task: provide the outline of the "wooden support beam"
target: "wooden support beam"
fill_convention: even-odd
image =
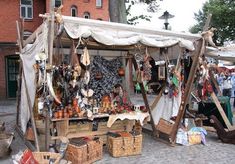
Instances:
[[[200,44],[197,48],[194,55],[193,62],[191,67],[189,76],[185,89],[184,96],[181,102],[179,109],[179,111],[170,136],[170,139],[172,143],[175,143],[176,136],[178,129],[179,126],[184,114],[186,107],[186,106],[188,103],[190,96],[196,71],[199,63],[199,57],[204,53],[205,47],[205,40],[203,39],[201,39],[199,43]]]
[[[19,22],[17,20],[16,23],[17,31],[17,35],[18,39],[17,37],[17,42],[19,49],[20,52],[22,52],[22,44],[21,39],[22,41],[21,36],[21,31],[19,26]]]
[[[230,131],[234,129],[228,119],[219,101],[217,97],[213,91],[211,94],[211,98],[212,98],[216,106],[224,121],[226,126],[227,126],[228,130]]]
[[[26,140],[24,135],[22,131],[18,125],[16,125],[15,130],[23,141],[24,143],[27,147],[28,148],[32,151],[36,151],[36,148],[35,147],[30,141]]]
[[[217,90],[219,95],[222,96],[222,93],[220,89],[216,80],[210,70],[209,71],[209,75],[212,82],[216,88],[216,90]]]
[[[34,135],[35,139],[35,143],[36,151],[40,151],[39,146],[38,138],[36,129],[36,125],[33,111],[34,107],[33,109],[33,104],[31,104],[29,93],[29,90],[26,83],[26,77],[23,69],[22,74],[23,74],[23,78],[25,85],[26,93],[28,104],[30,115],[31,122]]]
[[[20,59],[19,68],[19,75],[17,81],[17,98],[16,96],[17,108],[16,123],[17,127],[19,124],[19,120],[20,108],[21,92],[22,75],[22,62]],[[19,47],[19,51],[22,52],[22,45],[20,31],[21,31],[19,26],[19,22],[17,21],[16,20],[17,33],[18,39],[17,37],[17,42]]]
[[[49,23],[48,36],[48,62],[51,66],[52,65],[53,55],[53,46],[54,38],[55,30],[54,32],[55,15],[54,9],[55,7],[55,0],[50,0],[50,18],[48,19]],[[45,138],[45,146],[46,150],[49,150],[49,146],[50,134],[50,124],[49,126],[50,122],[49,111],[47,110],[46,109],[45,126],[45,133],[46,131]]]
[[[29,44],[33,42],[37,36],[38,35],[42,32],[43,26],[43,24],[41,24],[27,39],[23,41],[23,47],[24,47],[28,44]]]
[[[144,86],[143,82],[142,81],[140,84],[141,91],[143,98],[145,106],[150,115],[150,119],[151,117],[150,121],[152,128],[154,137],[156,133],[156,129],[153,118],[150,108],[147,98],[147,97]],[[138,65],[136,61],[135,58],[132,58],[133,64],[136,72],[139,68],[138,67]]]
[[[21,65],[20,72],[21,72],[20,76],[23,75],[24,82],[25,84],[26,92],[28,103],[30,113],[30,117],[32,125],[33,133],[34,131],[35,142],[35,146],[37,151],[40,151],[39,148],[38,138],[37,135],[35,122],[34,117],[33,111],[33,107],[31,103],[28,89],[26,84],[26,80],[24,79],[26,79],[23,69],[22,63],[21,61]],[[19,25],[18,21],[16,21],[17,31],[18,39],[17,39],[20,52],[21,54],[22,50],[22,46],[21,31],[19,27]],[[19,123],[19,116],[20,110],[19,112],[20,108],[19,110],[20,97],[18,97],[17,100],[17,119],[16,117],[17,121],[17,127]],[[21,88],[19,91],[18,89],[18,94],[20,94]]]
[[[53,55],[53,47],[54,37],[55,31],[54,31],[55,15],[54,9],[55,7],[55,0],[51,0],[50,3],[50,19],[48,19],[49,21],[48,37],[48,54],[49,52],[48,57],[49,55],[48,61],[50,65],[52,65]]]
[[[151,106],[151,111],[155,108],[160,99],[162,95],[162,93],[165,87],[163,87],[160,91],[159,93],[155,98]]]

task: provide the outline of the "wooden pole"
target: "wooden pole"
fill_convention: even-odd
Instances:
[[[26,82],[26,77],[23,69],[22,73],[23,71],[23,77],[25,85],[26,90],[26,94],[28,102],[28,103],[30,114],[31,121],[34,135],[35,139],[35,141],[36,151],[40,151],[38,139],[36,128],[35,120],[33,110],[34,109],[32,104],[31,103],[30,99],[29,92]]]
[[[143,82],[141,82],[140,85],[141,91],[143,98],[145,106],[150,115],[151,120],[150,121],[152,128],[153,132],[153,136],[155,136],[156,132],[156,128],[154,122],[150,108],[147,98],[147,97],[144,86]],[[139,69],[136,61],[135,58],[132,58],[133,63],[135,70],[138,70]]]
[[[28,102],[28,105],[30,113],[30,117],[31,121],[34,134],[35,139],[35,143],[36,151],[40,151],[39,146],[38,139],[37,135],[35,122],[34,118],[32,105],[31,103],[29,94],[28,89],[27,87],[25,78],[26,78],[23,70],[23,66],[22,65],[21,70],[23,77],[25,85],[27,98]],[[19,22],[17,21],[16,20],[17,32],[18,39],[17,39],[20,52],[21,54],[22,50],[22,43],[21,34],[19,26]],[[17,101],[17,125],[18,127],[19,119],[19,109],[20,111],[19,106],[20,98],[18,98]],[[19,91],[18,94],[20,94],[19,92],[21,91]]]
[[[151,106],[151,110],[153,110],[156,106],[160,99],[162,95],[162,93],[165,88],[165,86],[163,87],[162,88],[159,93],[155,98]]]
[[[215,78],[214,77],[211,71],[209,69],[209,75],[212,82],[217,90],[219,95],[222,96],[222,93]]]
[[[50,14],[49,23],[48,38],[48,43],[49,43],[48,45],[49,61],[48,61],[50,65],[52,64],[53,54],[53,50],[54,34],[54,27],[55,15],[54,11],[55,5],[55,0],[51,0],[50,3]]]
[[[194,56],[193,62],[191,67],[189,77],[185,88],[184,95],[183,99],[182,100],[180,105],[178,114],[171,133],[170,138],[171,143],[175,143],[176,136],[180,122],[182,119],[187,105],[189,100],[192,88],[194,79],[198,64],[199,64],[199,57],[204,53],[205,47],[205,41],[203,38],[200,42],[200,46],[198,46],[197,50],[195,52],[196,54]]]
[[[16,123],[17,127],[19,124],[19,114],[20,108],[21,92],[21,87],[22,77],[21,79],[22,71],[22,62],[20,59],[19,72],[19,76],[17,80],[17,96],[16,100],[17,104],[17,108]],[[20,30],[19,23],[20,22],[16,21],[17,32],[17,36],[18,36],[17,42],[19,49],[20,52],[22,52],[22,43],[20,37],[21,39]]]
[[[55,0],[51,0],[50,3],[50,17],[49,22],[48,39],[48,51],[49,55],[48,53],[49,58],[48,61],[50,65],[52,65],[53,55],[53,50],[54,34],[54,27],[55,15],[54,11],[55,5]],[[49,146],[50,134],[49,129],[50,131],[50,124],[49,126],[50,122],[49,111],[47,110],[46,109],[45,126],[45,133],[46,131],[45,138],[45,149],[48,150],[49,150]]]
[[[218,109],[218,110],[222,117],[229,131],[233,130],[234,129],[228,119],[219,101],[217,97],[213,91],[211,94],[211,97],[215,103],[215,104]]]

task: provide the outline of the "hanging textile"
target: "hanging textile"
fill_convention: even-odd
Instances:
[[[110,93],[115,85],[121,83],[122,81],[121,77],[118,74],[118,70],[121,66],[122,65],[120,57],[112,60],[107,60],[100,56],[95,56],[91,65],[91,77],[89,85],[90,88],[93,89],[95,94],[93,96],[94,98],[99,100],[100,101],[103,96]],[[95,78],[97,72],[101,72],[103,76],[102,78],[98,80]]]

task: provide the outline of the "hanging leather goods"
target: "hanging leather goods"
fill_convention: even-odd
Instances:
[[[49,91],[52,96],[57,103],[61,104],[61,101],[57,98],[52,85],[52,78],[50,73],[47,73],[47,83]]]
[[[137,78],[137,82],[140,83],[144,82],[143,81],[142,71],[139,70],[141,69],[137,70],[136,74]]]
[[[57,33],[57,36],[60,36],[62,33],[64,29],[64,22],[62,16],[61,11],[63,7],[63,5],[61,5],[57,10],[55,13],[55,19],[57,24],[58,22],[59,26]]]
[[[76,66],[80,66],[77,54],[75,44],[73,39],[72,42],[72,46],[71,53],[72,51],[71,56],[70,64],[75,67]]]
[[[89,83],[90,79],[90,72],[87,70],[86,69],[84,76],[84,78],[83,79],[85,84],[87,85]]]
[[[84,97],[91,97],[94,93],[95,92],[91,89],[85,90],[86,89],[81,89],[81,92]]]
[[[81,63],[86,66],[90,65],[90,57],[87,47],[85,47],[83,51],[83,55],[81,57]]]

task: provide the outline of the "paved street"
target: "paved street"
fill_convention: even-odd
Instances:
[[[216,163],[221,164],[235,164],[235,145],[221,143],[217,138],[216,134],[209,132],[208,136],[206,137],[207,143],[206,145],[201,145],[183,146],[177,145],[174,147],[154,139],[149,134],[144,134],[143,147],[142,151],[142,155],[128,157],[116,158],[111,157],[107,152],[104,146],[104,152],[103,159],[95,163],[98,164],[135,164],[143,164],[141,163],[150,164],[154,164],[158,163],[165,164],[199,164],[197,163],[204,164]],[[15,111],[16,113],[16,105],[15,101],[8,101],[6,102],[0,101],[0,119],[6,122],[6,130],[9,132],[13,132],[16,118]],[[25,148],[17,134],[11,146],[12,148],[12,154],[16,154],[19,150]],[[8,164],[12,163],[11,158],[11,157],[5,159],[0,159],[0,164]],[[134,100],[141,101],[142,97],[136,96]],[[12,114],[3,116],[6,112]],[[154,97],[150,97],[151,100]]]

